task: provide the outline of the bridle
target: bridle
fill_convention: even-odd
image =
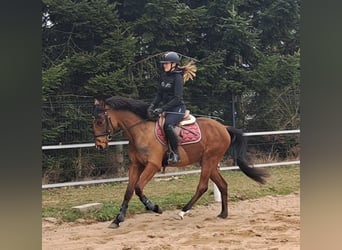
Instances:
[[[107,138],[107,140],[111,141],[113,137],[115,131],[117,131],[120,129],[115,129],[112,123],[111,119],[112,118],[108,115],[107,110],[103,110],[103,112],[99,113],[96,115],[98,116],[102,113],[104,114],[105,118],[105,125],[106,123],[105,131],[103,133],[99,134],[95,134],[94,137],[96,138],[104,136],[108,137]],[[96,119],[96,117],[93,118]]]
[[[95,115],[94,113],[94,119],[100,115],[103,114],[105,117],[105,130],[104,132],[99,134],[95,134],[94,137],[95,139],[99,137],[106,136],[107,140],[110,141],[111,141],[114,135],[121,131],[121,128],[115,128],[112,123],[111,118],[108,114],[107,109],[102,109],[101,107],[100,111],[97,111]],[[127,130],[129,130],[138,125],[146,121],[147,120],[142,120],[128,127]]]

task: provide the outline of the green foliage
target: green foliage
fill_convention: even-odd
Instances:
[[[268,51],[273,53],[278,52],[283,54],[292,53],[298,50],[299,46],[299,9],[300,5],[298,0],[278,0],[273,2],[267,6],[260,16],[260,24],[259,28],[263,30],[263,32],[260,37],[263,42],[264,49]]]
[[[67,68],[62,64],[58,64],[47,69],[48,70],[43,70],[42,75],[42,95],[43,101],[46,101],[48,96],[52,95],[57,94],[59,89],[62,85],[64,81],[66,72],[67,72]]]
[[[76,53],[83,52],[92,52],[96,46],[100,45],[104,39],[108,38],[120,23],[116,10],[116,4],[110,4],[105,0],[82,1],[60,0],[43,0],[43,14],[46,18],[43,21],[43,68],[47,67],[58,60],[62,60],[71,56]]]
[[[205,9],[203,6],[198,8],[190,9],[187,5],[176,0],[165,1],[157,0],[152,0],[147,2],[142,10],[142,15],[134,24],[134,30],[138,37],[142,53],[146,55],[158,53],[158,52],[175,50],[181,53],[187,53],[187,47],[196,42],[200,34],[198,31],[200,27],[200,23],[205,15]]]
[[[133,59],[136,49],[134,36],[126,31],[129,27],[126,23],[119,19],[116,6],[116,3],[111,4],[103,0],[86,1],[50,0],[45,0],[43,14],[48,17],[43,21],[43,86],[46,90],[43,93],[43,99],[46,99],[45,95],[61,95],[65,94],[86,95],[93,95],[102,89],[95,90],[92,86],[99,76],[110,75],[115,77],[108,78],[107,84],[114,84],[111,90],[115,88],[116,81],[126,78],[123,74],[112,73],[116,71],[126,71],[126,67],[134,61]]]
[[[43,129],[42,140],[43,145],[56,144],[61,143],[66,144],[72,141],[81,143],[86,139],[92,138],[93,136],[91,128],[92,114],[91,112],[93,107],[89,100],[91,99],[78,96],[55,96],[48,99],[44,103],[42,111],[42,125]],[[65,134],[69,134],[69,138],[66,137]]]
[[[299,64],[300,60],[299,53],[285,56],[279,55],[266,56],[263,58],[256,71],[252,73],[250,84],[250,89],[254,91],[253,95],[248,97],[249,107],[247,109],[255,114],[254,119],[250,120],[251,124],[244,124],[252,131],[254,128],[254,132],[258,128],[263,128],[266,130],[278,130],[298,128],[300,119],[299,114],[299,92],[300,68]]]
[[[113,219],[115,215],[114,214],[114,210],[118,210],[121,208],[118,206],[119,205],[112,202],[106,202],[101,209],[94,212],[90,212],[87,214],[82,216],[87,217],[95,219],[98,221],[109,221]]]

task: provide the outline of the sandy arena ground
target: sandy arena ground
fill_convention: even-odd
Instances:
[[[283,250],[289,250],[300,249],[300,197],[299,193],[282,196],[269,196],[264,198],[228,203],[229,211],[228,219],[220,219],[216,217],[219,213],[221,206],[219,202],[208,206],[195,206],[183,220],[179,220],[177,211],[165,211],[161,214],[149,213],[140,214],[129,217],[122,223],[118,229],[108,229],[109,222],[91,224],[84,222],[61,224],[50,218],[44,219],[42,225],[42,250],[49,250],[134,250],[154,250],[165,249],[169,250],[190,249],[199,249],[204,250],[209,249],[248,250],[252,249]]]

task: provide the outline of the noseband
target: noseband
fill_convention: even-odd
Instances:
[[[107,140],[111,141],[114,133],[115,129],[112,123],[111,118],[108,114],[106,110],[104,110],[103,113],[105,117],[105,121],[106,125],[105,132],[102,132],[104,133],[94,135],[95,138],[102,137],[102,136],[106,136],[107,138]],[[97,114],[98,115],[101,113]]]

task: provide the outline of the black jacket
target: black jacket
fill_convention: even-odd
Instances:
[[[183,99],[183,86],[184,82],[183,77],[183,72],[180,70],[176,70],[171,72],[165,73],[163,73],[162,77],[162,81],[159,86],[156,97],[154,99],[152,103],[155,107],[156,106],[160,103],[161,103],[161,107],[162,109],[167,111],[173,108],[181,105],[184,104]]]

